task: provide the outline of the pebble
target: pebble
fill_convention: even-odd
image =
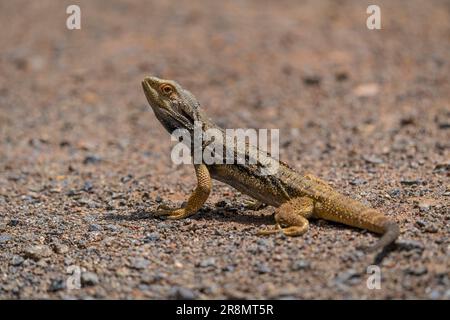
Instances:
[[[215,206],[219,208],[223,208],[227,206],[227,202],[225,200],[221,200],[217,202],[216,201]]]
[[[63,290],[66,288],[66,284],[64,280],[60,279],[55,279],[54,281],[53,279],[47,291],[54,292],[58,291]]]
[[[384,162],[383,159],[380,158],[375,156],[364,155],[362,159],[368,163],[375,164],[382,164]]]
[[[25,248],[23,253],[26,258],[29,258],[34,260],[37,261],[43,258],[48,257],[52,254],[52,251],[49,246],[45,245],[35,245],[33,246],[29,246]]]
[[[425,201],[422,201],[418,203],[418,207],[421,212],[425,212],[429,210],[433,205],[433,203],[429,201],[423,200]]]
[[[0,237],[0,244],[3,243],[5,243],[11,240],[13,238],[10,235],[6,234],[1,234]]]
[[[415,240],[402,240],[400,239],[396,241],[397,246],[403,248],[401,249],[407,250],[407,251],[416,249],[423,250],[425,249],[423,243],[420,242]]]
[[[268,239],[261,238],[256,241],[256,242],[258,246],[269,247],[273,246],[273,241],[272,241]]]
[[[351,280],[357,279],[361,276],[360,275],[356,270],[352,269],[349,269],[345,271],[338,274],[334,281],[338,284],[344,284],[348,282],[352,283],[355,282]]]
[[[399,189],[393,189],[388,191],[389,196],[393,197],[393,198],[397,197],[401,195],[401,190]]]
[[[271,270],[267,264],[263,263],[257,263],[256,266],[256,271],[261,274],[270,273],[271,271]]]
[[[434,169],[434,172],[449,172],[450,170],[450,160],[447,162],[445,162],[437,164]]]
[[[336,81],[340,81],[339,82],[347,80],[349,77],[349,76],[348,72],[344,71],[339,71],[335,73],[335,77]]]
[[[164,275],[160,273],[155,273],[157,274],[143,274],[141,277],[141,283],[148,284],[153,284],[158,282],[164,279]]]
[[[120,180],[122,183],[126,183],[132,180],[133,179],[133,175],[129,174],[123,177],[122,176]]]
[[[89,224],[88,231],[91,232],[95,232],[102,231],[103,228],[100,225],[96,224],[91,224],[90,226]]]
[[[415,185],[421,184],[421,181],[417,179],[402,179],[400,182],[401,184],[410,186]]]
[[[199,267],[205,268],[207,267],[211,267],[215,266],[215,259],[213,258],[208,258],[204,260],[203,260],[199,263]]]
[[[88,192],[92,191],[93,187],[93,185],[90,181],[86,181],[83,186],[83,189],[82,190],[86,192]]]
[[[301,259],[301,260],[294,261],[294,262],[291,267],[292,270],[294,271],[298,271],[308,269],[310,268],[310,262],[306,260]]]
[[[319,86],[321,82],[322,79],[321,78],[319,75],[307,75],[303,77],[303,83],[309,86]]]
[[[419,266],[417,267],[407,268],[404,273],[415,276],[420,276],[426,274],[428,271],[426,267],[424,266]]]
[[[69,251],[69,247],[67,245],[63,244],[55,244],[53,247],[54,251],[59,254],[64,254],[68,252]]]
[[[170,291],[169,296],[174,299],[189,300],[193,300],[197,298],[197,296],[195,292],[187,288],[181,287],[172,287]]]
[[[18,219],[11,219],[7,224],[8,226],[12,226],[13,227],[17,226],[20,222]]]
[[[119,230],[119,227],[115,225],[111,224],[109,224],[105,226],[105,230],[106,229],[112,232],[115,232]]]
[[[14,255],[11,260],[11,264],[14,266],[18,266],[22,264],[24,262],[24,258],[18,255]]]
[[[429,297],[429,298],[433,300],[440,299],[441,297],[441,295],[439,291],[438,290],[434,290],[430,292]]]
[[[366,184],[368,182],[365,180],[360,178],[356,178],[350,181],[351,186],[352,185],[356,185],[355,186]]]
[[[150,264],[150,261],[144,258],[140,257],[135,257],[137,258],[131,258],[130,261],[130,266],[135,269],[141,270],[143,269],[147,269]]]
[[[89,155],[85,157],[83,161],[83,164],[96,164],[102,161],[101,157],[94,155]]]
[[[353,92],[355,96],[360,97],[371,97],[377,95],[379,91],[379,87],[378,84],[374,83],[368,83],[364,84],[361,84],[354,88]]]
[[[233,265],[228,265],[226,266],[222,269],[222,270],[226,272],[232,272],[237,268]]]
[[[147,234],[144,239],[145,244],[146,243],[153,242],[159,240],[160,240],[160,233],[156,232],[152,232],[152,233]]]
[[[83,286],[94,286],[98,284],[99,282],[98,276],[95,273],[91,272],[83,272],[81,275],[81,282]]]

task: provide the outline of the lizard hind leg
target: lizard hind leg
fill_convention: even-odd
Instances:
[[[287,236],[299,236],[303,234],[308,230],[309,224],[307,219],[312,215],[314,204],[312,199],[305,197],[298,198],[295,198],[283,204],[278,208],[276,209],[275,216],[276,223],[275,228],[269,229],[263,229],[257,233],[261,235],[266,235],[281,232]]]

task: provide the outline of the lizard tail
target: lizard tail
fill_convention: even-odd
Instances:
[[[396,222],[391,221],[387,221],[384,225],[384,232],[382,236],[375,245],[371,246],[365,248],[364,251],[369,252],[373,252],[385,247],[389,245],[395,241],[398,238],[400,231],[398,226]]]

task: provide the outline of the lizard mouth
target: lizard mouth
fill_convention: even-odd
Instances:
[[[149,103],[152,107],[156,107],[159,106],[158,99],[158,94],[156,90],[151,86],[151,78],[145,78],[142,82],[143,89],[147,99]]]

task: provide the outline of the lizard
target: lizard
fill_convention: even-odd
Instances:
[[[166,207],[161,207],[155,212],[155,216],[170,219],[181,219],[189,217],[198,212],[207,200],[212,190],[212,179],[223,182],[254,199],[256,204],[262,204],[275,207],[274,219],[275,224],[258,232],[259,235],[268,235],[281,232],[287,236],[300,236],[307,232],[309,225],[309,220],[313,218],[336,222],[381,234],[381,238],[373,246],[361,247],[365,252],[371,252],[382,249],[395,242],[400,232],[398,224],[380,211],[342,194],[333,189],[329,184],[312,174],[302,175],[285,163],[274,158],[266,152],[259,150],[257,146],[251,145],[247,142],[243,149],[234,150],[232,156],[235,160],[240,151],[248,159],[250,150],[256,151],[259,159],[254,164],[233,162],[207,164],[202,161],[194,163],[197,185],[185,204],[181,208],[173,209]],[[185,129],[192,137],[196,123],[200,124],[202,132],[211,129],[216,129],[221,135],[225,135],[225,131],[211,120],[206,114],[194,95],[175,81],[162,79],[148,75],[142,82],[143,91],[156,117],[165,129],[171,134],[178,129]],[[262,174],[261,168],[268,163],[277,164],[277,169],[271,174]],[[203,150],[207,145],[201,144]]]

